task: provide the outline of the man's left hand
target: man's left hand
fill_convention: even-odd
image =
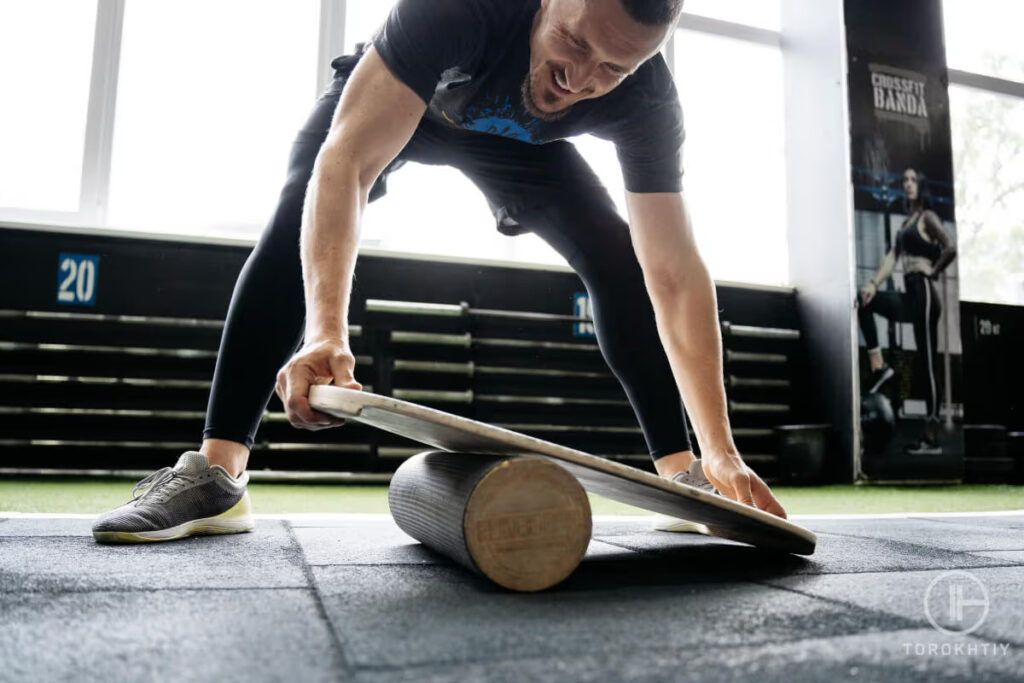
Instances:
[[[742,503],[765,511],[787,519],[787,513],[770,489],[758,475],[745,464],[737,453],[709,453],[702,456],[703,473],[722,495]]]

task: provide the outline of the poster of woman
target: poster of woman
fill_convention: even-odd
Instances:
[[[957,481],[963,469],[962,409],[958,396],[962,354],[959,329],[959,296],[952,156],[941,0],[909,0],[899,3],[863,0],[846,5],[855,225],[857,295],[854,304],[859,343],[861,447],[856,472],[860,479],[892,481]]]

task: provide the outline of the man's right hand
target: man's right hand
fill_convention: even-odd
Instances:
[[[311,385],[332,383],[336,386],[359,390],[363,386],[353,378],[355,359],[347,342],[341,339],[326,339],[306,343],[278,372],[275,390],[283,404],[290,423],[298,429],[319,430],[344,424],[344,420],[313,410],[307,400]]]

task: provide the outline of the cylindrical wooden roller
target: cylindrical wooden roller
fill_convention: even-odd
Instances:
[[[393,517],[401,529],[430,548],[514,591],[536,591],[546,589],[567,578],[582,560],[591,537],[592,523],[589,501],[583,487],[565,468],[537,457],[512,457],[431,451],[408,458],[393,475],[387,500]]]

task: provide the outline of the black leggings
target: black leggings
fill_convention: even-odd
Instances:
[[[913,383],[917,395],[923,394],[926,398],[929,418],[938,418],[939,376],[937,370],[937,330],[941,312],[941,304],[934,283],[921,273],[910,273],[904,277],[905,293],[893,291],[879,291],[868,306],[860,306],[858,316],[860,325],[868,350],[879,349],[877,328],[873,315],[878,314],[893,322],[912,322],[915,342],[917,347],[914,362],[915,379]]]
[[[597,340],[607,363],[621,383],[636,414],[653,458],[691,449],[680,397],[657,331],[654,313],[630,239],[629,229],[594,173],[570,143],[564,141],[535,145],[486,134],[449,129],[424,119],[406,147],[381,175],[370,192],[371,201],[385,194],[387,175],[407,161],[457,167],[482,190],[504,234],[535,232],[559,252],[578,273],[590,294]],[[299,244],[304,197],[317,153],[326,136],[345,81],[355,59],[341,65],[330,88],[320,99],[292,146],[287,177],[276,210],[238,277],[227,315],[210,396],[204,437],[229,440],[252,446],[260,420],[274,389],[276,374],[300,345],[305,315]]]

